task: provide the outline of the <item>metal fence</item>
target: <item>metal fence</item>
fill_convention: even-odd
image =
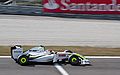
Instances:
[[[13,6],[17,5],[22,6],[43,6],[41,4],[42,0],[0,0],[0,5],[9,5]]]
[[[2,5],[0,7],[0,14],[10,14],[23,15],[42,15],[42,8],[41,7],[33,6],[8,6],[4,5],[6,6]]]
[[[42,0],[17,0],[16,3],[18,5],[19,5],[32,6],[43,6],[41,4]]]

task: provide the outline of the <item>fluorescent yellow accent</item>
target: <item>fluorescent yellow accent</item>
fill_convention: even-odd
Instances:
[[[79,54],[75,54],[75,55],[84,59],[87,59],[85,57]]]
[[[72,60],[72,62],[75,62],[77,59],[73,57]]]
[[[21,58],[20,62],[21,60],[21,63],[25,63],[27,61],[26,58],[22,57],[24,58]]]

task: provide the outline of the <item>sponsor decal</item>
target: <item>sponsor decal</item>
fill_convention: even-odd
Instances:
[[[87,2],[85,3],[77,3],[79,4],[75,3],[71,3],[69,4],[66,2],[70,2],[70,0],[61,0],[61,4],[65,6],[60,8],[62,10],[70,10],[83,11],[120,11],[120,4],[117,4],[117,0],[112,0],[112,3],[110,4],[106,4],[104,3],[100,4]]]
[[[50,9],[55,9],[59,8],[59,4],[56,3],[55,0],[48,0],[48,3],[45,3],[44,6],[45,8]]]
[[[22,53],[22,51],[14,51],[14,53]]]
[[[65,12],[69,13],[72,12],[72,13],[76,12],[74,13],[79,12],[99,12],[97,13],[102,12],[103,12],[103,13],[107,11],[107,12],[111,13],[112,12],[117,12],[118,13],[119,12],[120,14],[119,10],[120,12],[120,0],[45,0],[43,1],[44,11],[47,12]]]

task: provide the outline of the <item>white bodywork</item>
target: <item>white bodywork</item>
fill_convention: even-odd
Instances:
[[[13,60],[14,59],[18,59],[19,56],[23,54],[23,49],[20,47],[16,46],[16,49],[13,49],[11,52]]]

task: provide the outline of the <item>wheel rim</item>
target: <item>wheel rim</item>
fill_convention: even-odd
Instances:
[[[72,60],[72,62],[76,62],[77,60],[77,58],[73,57]]]
[[[26,58],[21,58],[20,62],[21,60],[21,63],[26,63],[27,59],[26,61]]]

